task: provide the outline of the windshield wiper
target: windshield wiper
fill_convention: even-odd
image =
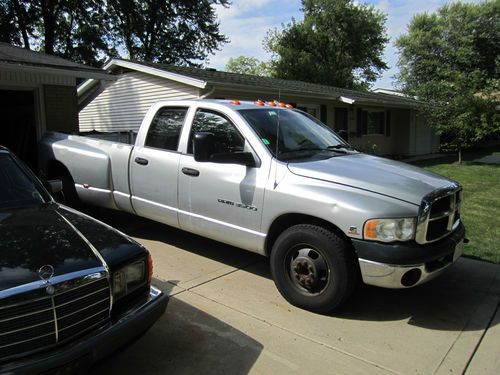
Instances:
[[[338,151],[340,152],[347,153],[348,149],[350,151],[356,151],[356,149],[351,146],[342,144],[340,144],[336,145],[328,146],[327,149],[330,150]]]
[[[283,152],[278,155],[288,160],[290,160],[303,158],[307,158],[317,154],[325,152],[332,153],[338,153],[343,154],[347,153],[342,151],[326,148],[298,148],[300,149],[291,150]]]

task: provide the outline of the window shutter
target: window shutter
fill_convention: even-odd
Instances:
[[[357,122],[357,137],[362,137],[363,132],[363,128],[362,123],[363,125],[362,116],[363,118],[363,113],[362,109],[357,109],[357,114],[356,118]]]
[[[362,121],[362,133],[363,135],[367,135],[368,133],[368,111],[361,110],[362,116],[361,115]]]
[[[391,135],[391,111],[389,110],[387,110],[386,115],[386,132],[385,132],[388,137]]]
[[[320,105],[320,121],[325,124],[327,124],[327,106],[325,105]]]

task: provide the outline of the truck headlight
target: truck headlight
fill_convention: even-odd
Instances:
[[[386,218],[382,219],[372,219],[365,222],[364,229],[364,239],[385,242],[402,241],[408,241],[413,239],[415,234],[415,218],[403,218],[389,219]]]
[[[143,259],[141,261],[133,263],[124,267],[118,271],[113,274],[113,293],[115,297],[118,297],[125,294],[135,286],[146,280],[145,279],[145,263]]]

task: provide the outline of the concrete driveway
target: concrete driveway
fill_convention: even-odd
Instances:
[[[154,284],[171,296],[167,312],[145,335],[133,344],[95,367],[94,373],[121,374],[281,374],[292,373],[327,374],[500,374],[500,266],[463,258],[441,278],[417,288],[405,290],[389,290],[366,286],[360,287],[347,306],[340,311],[328,316],[315,314],[290,306],[278,293],[271,278],[267,258],[192,235],[160,224],[122,213],[103,212],[96,216],[134,237],[151,250],[154,260]]]

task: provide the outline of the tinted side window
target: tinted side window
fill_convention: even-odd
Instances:
[[[180,135],[187,111],[187,108],[161,108],[155,116],[150,126],[146,139],[145,146],[168,150],[176,151],[177,149]]]
[[[244,147],[244,139],[232,123],[228,119],[221,115],[216,113],[204,110],[200,110],[196,113],[191,130],[188,152],[191,154],[193,150],[192,140],[195,132],[209,132],[214,134],[214,153],[223,153],[243,151]]]

